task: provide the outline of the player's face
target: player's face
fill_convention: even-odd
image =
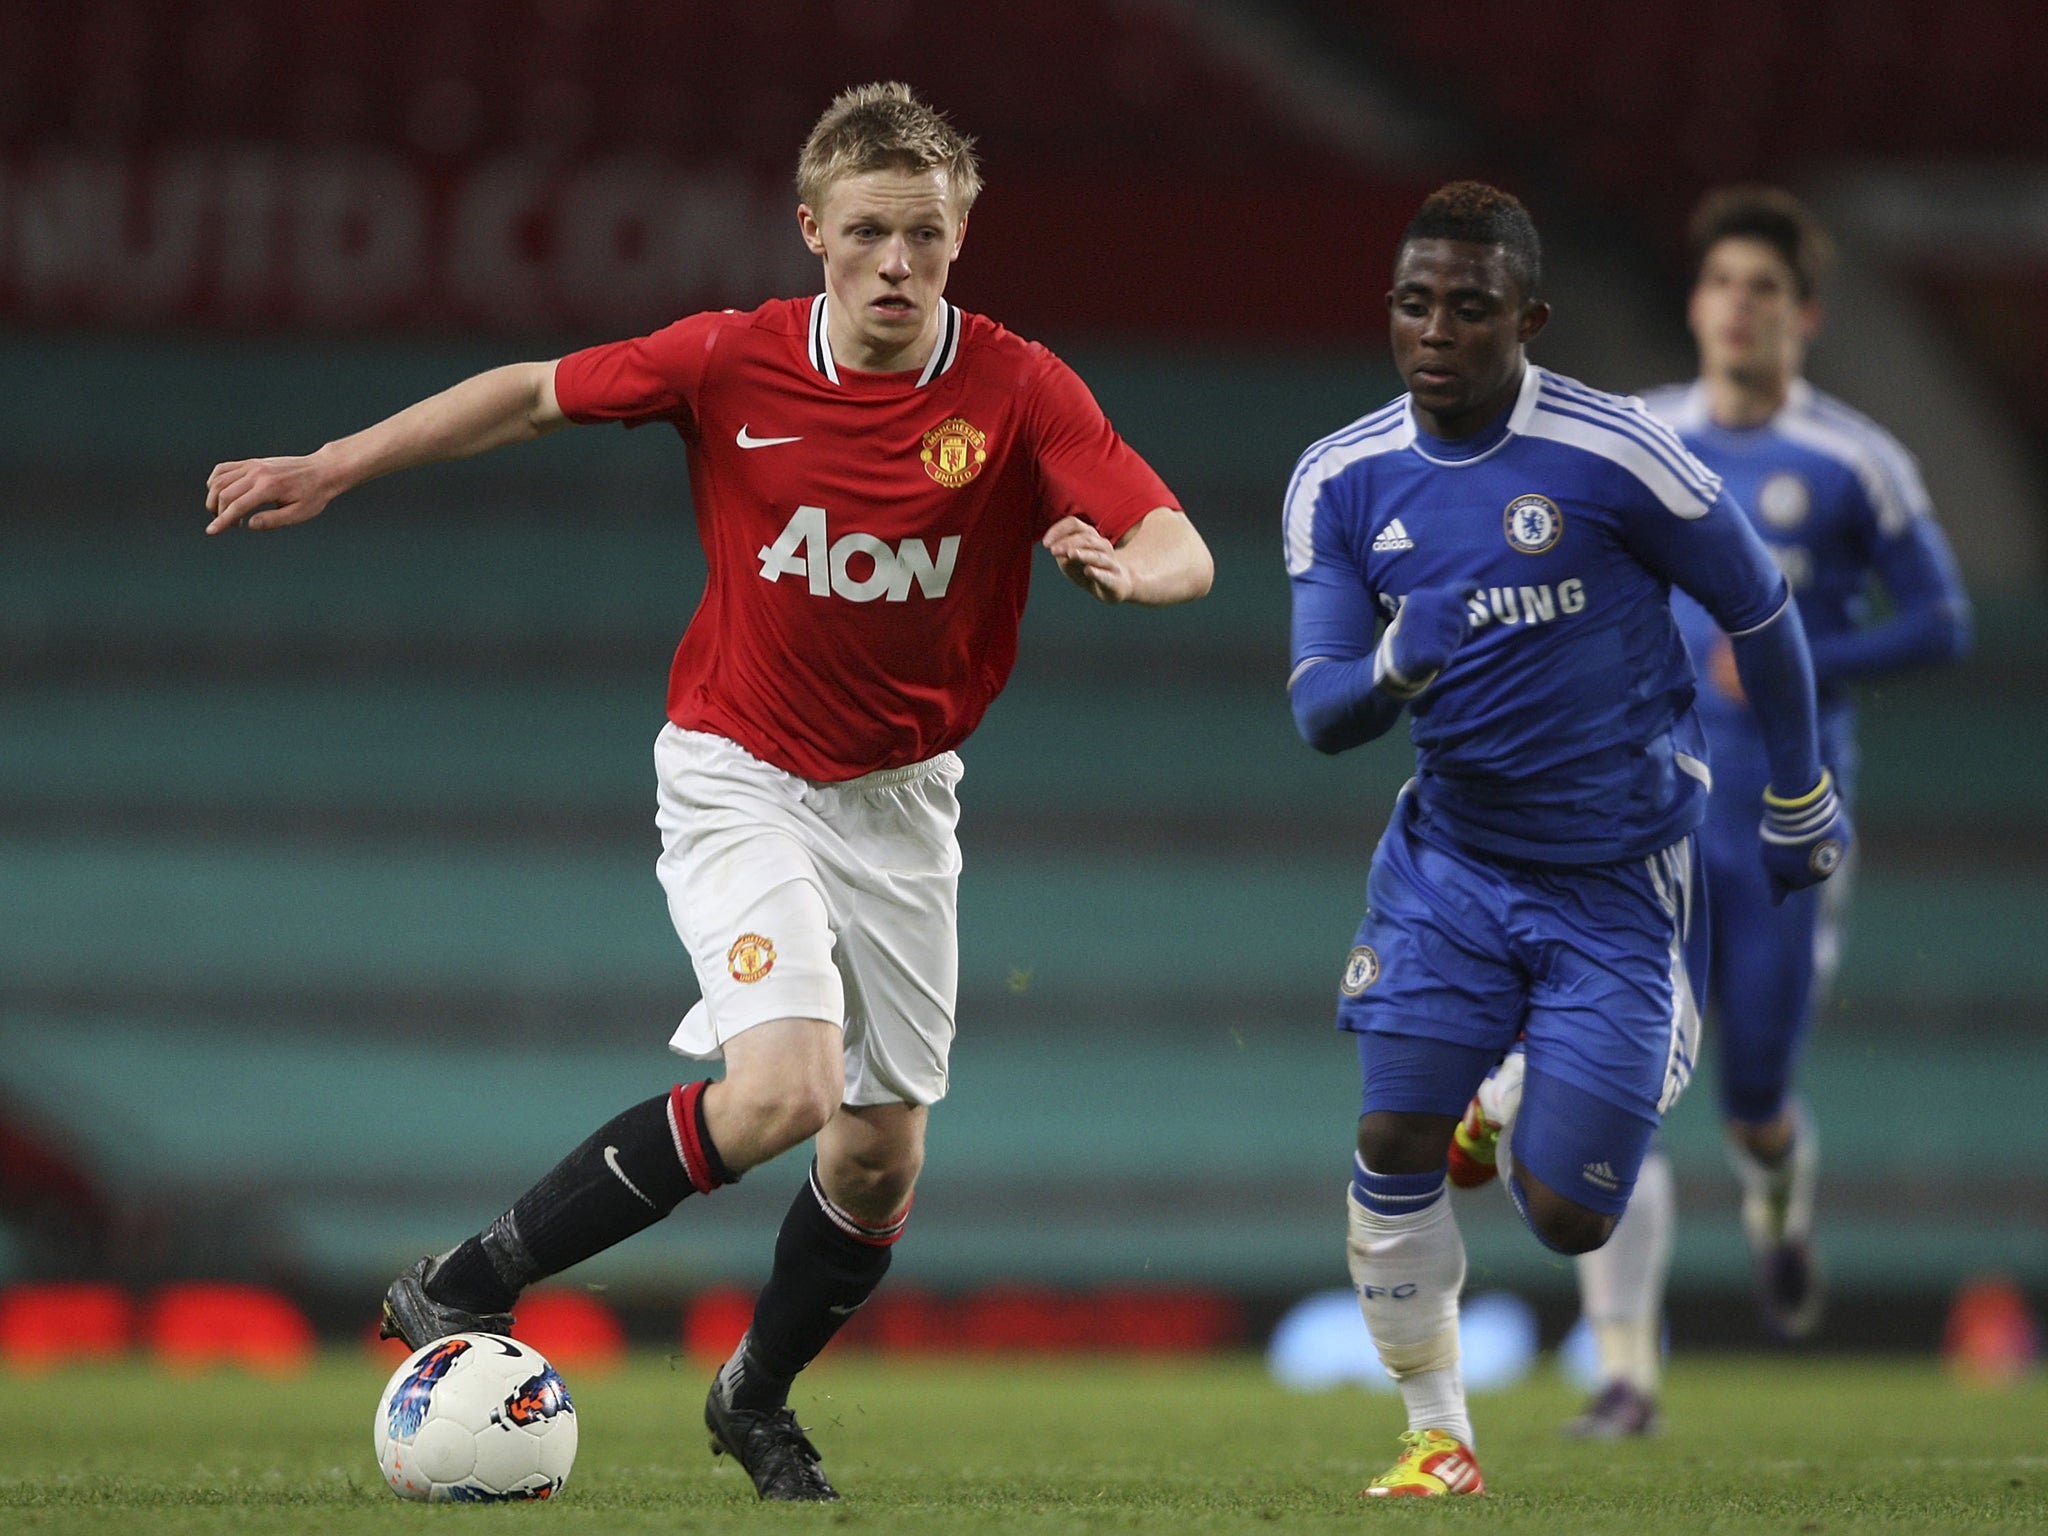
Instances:
[[[824,261],[834,355],[848,366],[865,371],[897,371],[921,366],[939,334],[944,290],[951,265],[962,247],[967,219],[954,206],[947,175],[937,170],[918,172],[891,169],[843,177],[827,186],[817,209],[800,205],[799,220],[806,243]]]
[[[1510,406],[1524,374],[1523,348],[1547,323],[1549,306],[1525,301],[1502,246],[1431,238],[1411,240],[1401,248],[1387,301],[1394,360],[1425,430],[1444,439],[1468,436],[1485,427]]]
[[[1818,325],[1818,306],[1801,298],[1792,268],[1772,245],[1756,238],[1732,237],[1718,241],[1705,253],[1688,308],[1689,322],[1699,349],[1702,373],[1765,387],[1781,386],[1800,372],[1806,347]]]

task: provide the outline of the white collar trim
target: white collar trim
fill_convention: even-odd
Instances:
[[[924,387],[949,370],[957,359],[964,328],[964,318],[956,305],[942,300],[941,332],[914,386]],[[836,386],[842,382],[830,345],[827,314],[828,294],[821,293],[815,298],[808,321],[808,353],[813,368]]]

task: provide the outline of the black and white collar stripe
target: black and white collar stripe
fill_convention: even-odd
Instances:
[[[813,367],[836,385],[840,382],[827,337],[826,317],[827,295],[821,293],[814,302],[810,315],[808,330],[809,357]]]
[[[942,324],[940,336],[918,378],[916,387],[922,388],[950,369],[956,360],[964,327],[961,311],[952,303],[942,300]],[[821,293],[814,301],[808,323],[808,348],[810,361],[815,369],[835,385],[841,382],[829,342],[827,323],[827,295]]]
[[[918,381],[918,387],[923,387],[948,370],[956,359],[963,327],[960,311],[953,304],[942,300],[942,323],[941,332]]]

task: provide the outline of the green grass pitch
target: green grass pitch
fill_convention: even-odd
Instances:
[[[1252,1358],[1189,1362],[885,1361],[850,1354],[811,1371],[795,1400],[846,1500],[832,1507],[763,1507],[730,1461],[710,1459],[699,1417],[706,1370],[649,1353],[613,1373],[567,1376],[580,1413],[580,1454],[564,1495],[552,1504],[486,1507],[405,1505],[386,1492],[369,1451],[371,1415],[386,1368],[363,1355],[337,1352],[308,1374],[280,1382],[229,1374],[180,1377],[136,1366],[0,1378],[6,1404],[0,1463],[0,1531],[46,1533],[376,1532],[679,1533],[840,1529],[881,1533],[1354,1531],[1370,1525],[1541,1533],[1986,1533],[2048,1529],[2048,1383],[2000,1392],[1959,1388],[1929,1364],[1822,1357],[1682,1359],[1666,1384],[1667,1431],[1655,1441],[1602,1446],[1566,1443],[1556,1431],[1577,1397],[1547,1369],[1512,1391],[1474,1398],[1486,1497],[1378,1504],[1355,1492],[1391,1460],[1400,1423],[1395,1399],[1351,1390],[1307,1397],[1279,1392]]]

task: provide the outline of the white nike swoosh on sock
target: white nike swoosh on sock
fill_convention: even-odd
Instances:
[[[629,1178],[619,1163],[615,1146],[608,1144],[604,1151],[603,1157],[608,1168],[636,1197],[653,1209],[659,1209],[655,1202],[645,1195]]]

